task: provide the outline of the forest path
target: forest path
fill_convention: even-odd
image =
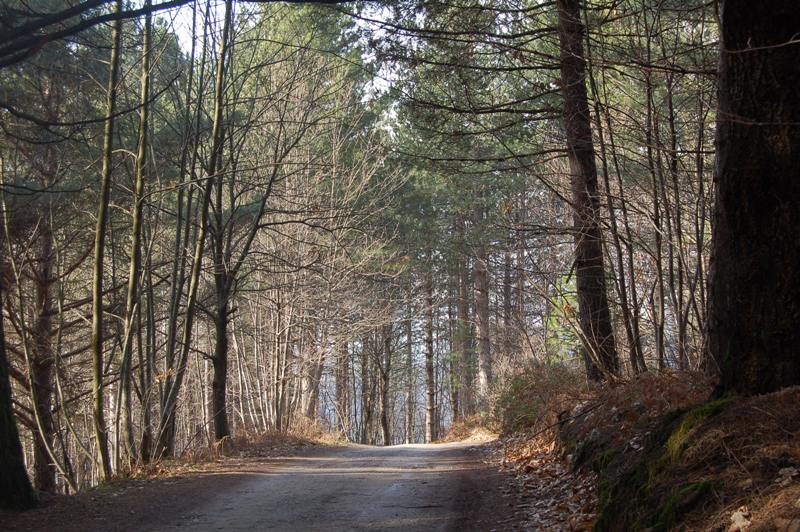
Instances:
[[[504,519],[500,486],[504,477],[494,466],[484,463],[482,451],[471,444],[451,443],[427,445],[406,445],[387,447],[349,446],[340,448],[317,448],[301,456],[280,458],[254,464],[249,469],[232,472],[242,478],[213,497],[178,515],[164,516],[164,520],[150,529],[155,531],[286,530],[488,530],[504,528],[496,523]]]

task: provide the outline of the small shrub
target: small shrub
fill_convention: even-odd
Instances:
[[[535,428],[542,429],[556,423],[558,414],[570,408],[586,394],[585,378],[580,372],[561,364],[553,364],[531,363],[501,386],[495,402],[494,417],[502,433],[509,434]]]

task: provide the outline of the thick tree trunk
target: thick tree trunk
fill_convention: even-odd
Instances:
[[[585,350],[585,360],[588,378],[596,381],[617,373],[618,364],[605,283],[605,275],[597,182],[597,174],[585,82],[585,60],[583,54],[582,37],[584,29],[580,17],[580,0],[558,0],[559,20],[558,28],[561,51],[561,79],[563,99],[565,128],[571,176],[572,200],[575,237],[575,267],[580,323]]]
[[[716,203],[714,212],[712,262],[709,282],[708,347],[720,370],[720,391],[733,391],[744,394],[764,393],[800,383],[800,222],[800,102],[796,94],[800,82],[797,35],[800,30],[800,10],[794,0],[781,0],[760,3],[741,0],[725,0],[722,7],[721,50],[719,68],[719,109],[717,115]]]
[[[14,414],[6,353],[2,310],[5,287],[0,284],[0,508],[7,509],[25,509],[33,507],[36,503],[36,498],[26,471],[21,443]],[[0,275],[0,283],[4,282]]]
[[[362,341],[361,366],[361,403],[362,419],[361,432],[359,440],[361,444],[370,444],[372,437],[372,430],[374,411],[374,403],[373,399],[375,390],[374,373],[372,369],[370,350],[372,346],[369,336],[365,336]]]

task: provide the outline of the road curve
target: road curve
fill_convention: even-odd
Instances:
[[[352,446],[333,449],[319,449],[303,456],[282,458],[249,471],[236,471],[243,479],[209,500],[179,515],[168,516],[151,530],[162,532],[181,530],[210,531],[278,530],[282,531],[381,530],[490,530],[503,528],[494,524],[503,517],[503,505],[499,493],[501,474],[481,460],[481,452],[468,444],[407,445],[387,447]]]

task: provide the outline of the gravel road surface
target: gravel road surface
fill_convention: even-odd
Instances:
[[[194,531],[309,530],[490,530],[503,528],[495,524],[502,516],[502,503],[496,486],[501,480],[495,468],[483,463],[481,453],[469,444],[408,445],[387,447],[352,446],[342,449],[321,449],[307,456],[282,458],[269,465],[235,473],[246,476],[240,482],[188,512],[166,520],[152,529],[159,531],[190,530]]]

